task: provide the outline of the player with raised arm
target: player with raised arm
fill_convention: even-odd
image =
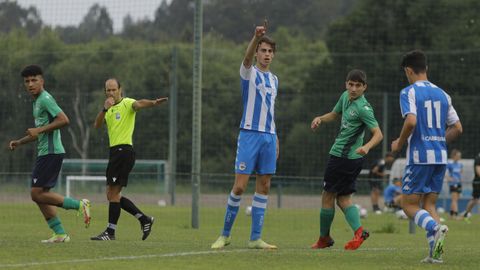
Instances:
[[[129,175],[135,163],[135,155],[132,138],[134,130],[136,113],[141,109],[153,107],[157,106],[167,101],[167,97],[150,100],[146,99],[137,100],[123,96],[121,86],[118,80],[114,78],[110,78],[105,83],[105,90],[106,98],[103,109],[98,113],[94,124],[95,128],[101,128],[105,121],[108,131],[110,151],[109,156],[109,162],[106,170],[107,186],[106,193],[109,203],[108,222],[106,230],[98,235],[90,238],[93,240],[98,240],[102,241],[115,240],[115,232],[120,215],[121,209],[126,211],[139,220],[142,233],[142,240],[145,240],[151,232],[154,218],[146,215],[130,200],[121,194],[122,189],[127,186]]]
[[[43,71],[38,65],[28,65],[21,72],[26,90],[30,93],[33,99],[33,114],[35,121],[35,127],[27,129],[26,136],[17,140],[10,141],[9,146],[10,150],[14,150],[21,145],[37,141],[37,159],[32,173],[31,188],[31,198],[38,206],[53,233],[52,238],[40,241],[43,243],[58,243],[70,241],[70,237],[66,232],[57,214],[57,207],[78,210],[83,215],[86,228],[90,223],[90,201],[86,199],[78,200],[68,197],[63,196],[50,190],[56,185],[59,173],[61,169],[65,151],[61,140],[60,129],[69,124],[69,120],[67,116],[57,104],[52,95],[44,89]]]
[[[276,161],[279,151],[279,147],[274,118],[275,99],[278,91],[278,78],[269,69],[275,53],[275,42],[266,35],[266,20],[263,26],[257,26],[253,37],[249,44],[240,68],[241,86],[243,100],[243,112],[237,146],[237,154],[235,162],[235,181],[228,199],[223,228],[221,235],[211,246],[212,249],[220,249],[230,244],[231,240],[230,233],[239,209],[241,197],[246,188],[251,174],[256,174],[256,190],[253,198],[251,215],[252,219],[251,233],[248,248],[259,249],[277,249],[275,245],[268,244],[261,239],[261,234],[264,223],[264,219],[271,179],[276,170]],[[254,56],[257,60],[254,66]]]
[[[405,120],[399,138],[393,141],[391,146],[393,152],[398,152],[408,143],[406,154],[407,163],[402,181],[402,206],[404,211],[409,218],[413,219],[416,224],[427,231],[427,239],[430,250],[429,255],[421,262],[430,263],[443,263],[442,257],[444,240],[448,227],[439,223],[439,217],[436,211],[436,201],[441,190],[446,170],[447,158],[447,143],[458,137],[462,132],[462,125],[452,103],[450,96],[444,90],[427,80],[427,57],[422,51],[415,50],[404,55],[401,64],[410,85],[400,91],[400,101],[401,113]]]
[[[320,249],[333,246],[334,242],[330,234],[330,230],[335,214],[335,203],[341,208],[347,221],[354,233],[353,239],[345,244],[344,248],[348,250],[356,250],[369,237],[369,233],[363,229],[360,219],[359,210],[352,202],[351,197],[356,190],[356,180],[361,170],[365,155],[383,139],[383,135],[375,118],[372,107],[365,98],[364,93],[367,88],[367,77],[363,70],[354,69],[347,74],[346,83],[346,90],[342,94],[331,112],[314,118],[311,124],[311,129],[315,131],[321,124],[331,122],[341,118],[341,128],[329,153],[330,155],[324,177],[324,184],[322,196],[322,204],[320,214],[320,236],[317,242],[312,245],[312,249]],[[367,128],[372,134],[371,140],[364,144],[364,135]]]

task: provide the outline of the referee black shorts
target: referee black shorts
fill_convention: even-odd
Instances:
[[[128,177],[135,163],[135,153],[133,147],[130,145],[117,145],[110,148],[109,161],[106,172],[107,185],[114,185],[127,186],[128,182]]]
[[[364,158],[352,159],[343,158],[330,155],[324,177],[324,190],[328,192],[335,193],[341,196],[345,195],[349,195],[356,192],[356,181],[358,176],[362,169]]]

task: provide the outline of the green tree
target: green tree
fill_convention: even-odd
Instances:
[[[7,33],[15,29],[25,29],[29,36],[32,36],[37,33],[41,30],[43,24],[38,11],[35,7],[31,6],[31,7],[25,9],[19,6],[16,1],[5,1],[0,1],[0,32]]]

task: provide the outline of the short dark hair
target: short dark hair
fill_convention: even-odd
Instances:
[[[272,48],[273,52],[277,51],[276,50],[276,42],[271,38],[265,35],[264,34],[259,40],[257,44],[256,51],[258,51],[258,49],[261,43],[265,43],[269,44]]]
[[[25,67],[24,67],[20,74],[24,78],[32,76],[43,75],[43,72],[41,67],[37,65],[29,65]]]
[[[426,55],[423,51],[419,50],[414,50],[405,54],[402,59],[401,66],[402,68],[406,68],[408,67],[412,69],[416,74],[421,73],[423,73],[427,71],[427,59]]]
[[[366,73],[362,70],[358,69],[353,69],[347,74],[346,81],[349,81],[360,82],[363,84],[367,84],[367,77]]]

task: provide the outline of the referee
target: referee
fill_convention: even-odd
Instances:
[[[115,232],[120,215],[121,209],[125,210],[139,220],[143,235],[141,240],[145,240],[150,234],[154,220],[154,218],[146,215],[131,201],[126,197],[121,195],[122,188],[127,186],[128,182],[128,177],[135,163],[135,153],[132,145],[132,138],[134,130],[136,112],[142,109],[157,106],[167,101],[167,97],[150,100],[145,99],[137,100],[122,96],[122,89],[119,81],[114,78],[110,78],[105,83],[105,91],[106,97],[103,110],[98,113],[94,124],[95,128],[100,128],[105,120],[108,131],[110,151],[109,156],[109,161],[106,172],[107,183],[106,193],[109,204],[108,224],[106,230],[98,235],[90,238],[93,240],[115,240]]]

